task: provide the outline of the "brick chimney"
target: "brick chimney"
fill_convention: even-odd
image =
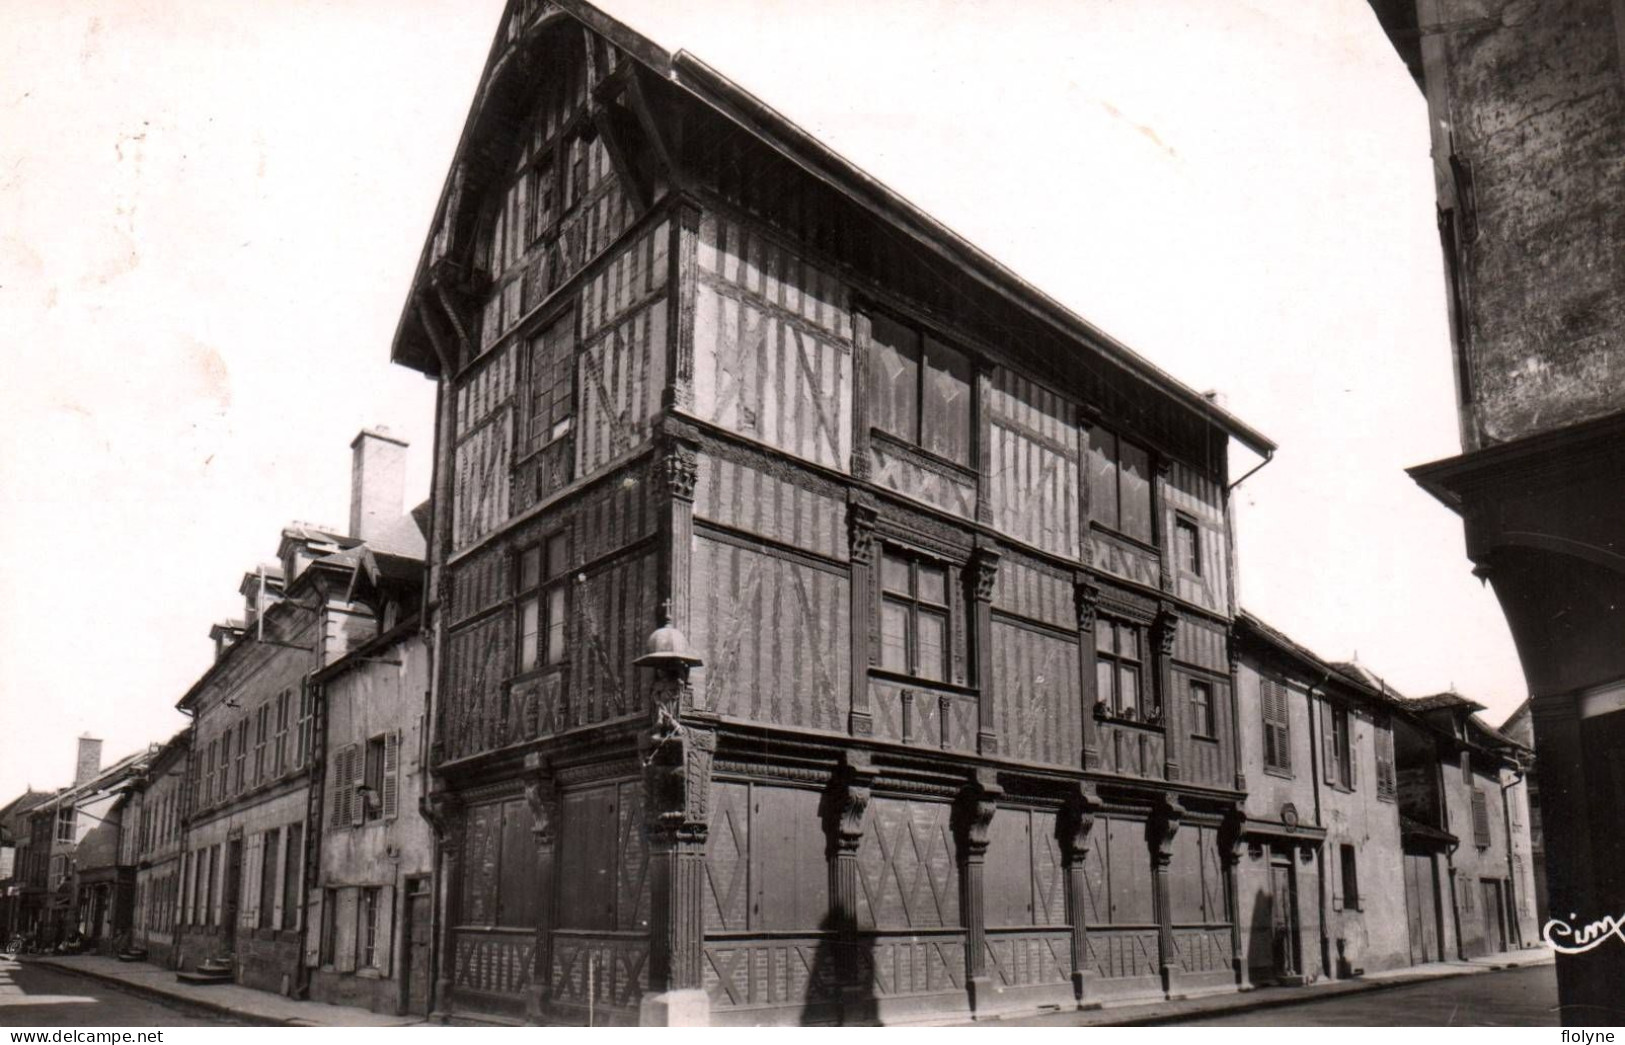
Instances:
[[[364,540],[372,539],[396,524],[404,513],[405,462],[408,443],[390,434],[386,426],[362,429],[352,442],[352,484],[349,535]]]
[[[95,778],[100,772],[103,740],[91,738],[88,734],[78,738],[75,776],[74,781],[75,786],[83,784]]]

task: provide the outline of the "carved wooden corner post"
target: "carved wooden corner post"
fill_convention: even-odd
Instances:
[[[1158,657],[1156,672],[1159,705],[1158,710],[1164,729],[1165,780],[1176,781],[1180,779],[1181,769],[1179,758],[1185,735],[1182,729],[1181,703],[1174,691],[1172,668],[1172,661],[1180,619],[1171,604],[1164,602],[1161,607],[1153,628]]]
[[[534,1022],[540,1022],[551,1000],[552,954],[552,934],[556,921],[555,856],[559,817],[557,784],[550,768],[539,755],[532,754],[526,757],[525,795],[533,820],[532,829],[537,851],[536,890],[540,900],[535,938],[531,993],[527,1001],[527,1017]]]
[[[651,888],[649,990],[640,1003],[640,1024],[662,1026],[703,1026],[709,1024],[709,999],[703,988],[703,892],[705,849],[708,829],[711,770],[716,744],[716,732],[697,727],[693,714],[680,718],[690,702],[686,668],[657,667],[651,725],[642,738]]]
[[[685,412],[693,411],[693,391],[697,248],[702,212],[698,203],[684,196],[674,204],[668,260],[668,324],[670,348],[668,354],[668,384],[662,394],[662,407]]]
[[[1090,838],[1101,803],[1087,785],[1080,785],[1068,798],[1067,804],[1058,822],[1058,830],[1066,879],[1066,909],[1071,928],[1072,980],[1075,998],[1082,1005],[1088,998],[1088,983],[1094,976],[1089,956],[1087,938],[1087,897],[1086,862],[1089,850]]]
[[[1239,865],[1244,845],[1246,814],[1239,804],[1226,809],[1218,834],[1218,850],[1223,866],[1223,880],[1228,919],[1231,926],[1232,967],[1237,987],[1244,987],[1246,982],[1246,968],[1242,945],[1242,928],[1240,924],[1240,898]]]
[[[844,763],[824,796],[823,811],[826,832],[830,893],[831,928],[837,935],[835,974],[839,984],[843,1023],[869,1022],[874,1016],[869,980],[872,973],[858,939],[858,852],[864,835],[866,817],[876,773],[865,750],[845,752]]]
[[[984,864],[989,842],[989,829],[999,799],[1003,793],[992,770],[978,770],[975,777],[960,794],[954,812],[954,825],[960,866],[961,918],[966,930],[966,987],[972,1012],[985,1012],[993,1005],[993,988],[986,971],[985,907],[984,900]]]
[[[1173,842],[1186,811],[1173,795],[1163,794],[1157,800],[1147,821],[1147,837],[1153,872],[1153,893],[1158,925],[1158,946],[1162,988],[1166,994],[1174,990],[1179,960],[1176,942],[1173,934],[1169,884],[1170,867],[1173,855]]]
[[[867,495],[854,492],[847,506],[850,570],[850,631],[852,646],[850,665],[850,708],[848,729],[852,736],[872,736],[872,721],[869,701],[868,670],[878,644],[873,639],[874,565],[877,554],[875,535],[877,511],[873,500]]]
[[[1083,769],[1099,769],[1100,759],[1099,729],[1094,710],[1101,696],[1097,692],[1097,676],[1095,664],[1095,628],[1098,609],[1102,594],[1101,589],[1080,572],[1075,579],[1074,597],[1079,635],[1079,680],[1082,705],[1082,743]]]
[[[431,1018],[443,1023],[448,1021],[451,1010],[451,992],[455,976],[455,942],[451,929],[457,915],[456,888],[460,880],[461,832],[461,803],[454,795],[442,791],[429,794],[420,799],[420,811],[433,832],[438,860],[436,883],[438,892],[435,913],[439,920],[434,959],[432,1009]]]
[[[998,755],[999,743],[995,727],[993,708],[993,674],[991,605],[995,589],[1000,555],[994,546],[979,539],[968,571],[971,581],[970,590],[975,679],[978,689],[978,719],[977,750],[984,756]]]

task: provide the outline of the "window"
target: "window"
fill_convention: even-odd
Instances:
[[[264,833],[261,849],[258,913],[257,924],[259,928],[275,928],[274,907],[277,895],[276,876],[278,865],[278,847],[281,831],[274,829]]]
[[[1097,704],[1116,717],[1132,719],[1143,712],[1147,718],[1153,717],[1153,711],[1142,690],[1143,636],[1139,626],[1106,618],[1098,618],[1095,625],[1096,652]]]
[[[1326,764],[1324,774],[1327,783],[1353,790],[1355,783],[1352,753],[1353,749],[1350,727],[1350,717],[1347,707],[1328,703],[1322,703],[1323,715],[1322,719],[1324,751]]]
[[[1344,844],[1340,846],[1341,866],[1342,897],[1344,910],[1361,910],[1356,861],[1356,851],[1354,845]]]
[[[1475,846],[1481,849],[1487,848],[1491,845],[1490,822],[1486,793],[1480,788],[1474,788],[1471,799],[1472,807],[1472,826]]]
[[[565,655],[566,574],[568,563],[566,536],[562,532],[547,538],[545,545],[524,549],[519,555],[519,629],[520,633],[519,672],[525,672],[543,666],[563,663]]]
[[[1526,882],[1522,855],[1513,855],[1513,880],[1512,885],[1518,913],[1526,916],[1529,912],[1527,892],[1525,886]]]
[[[220,756],[217,762],[217,769],[215,795],[216,801],[223,800],[228,792],[229,788],[232,741],[232,730],[228,727],[219,739],[220,747]]]
[[[275,736],[272,755],[272,775],[279,778],[288,768],[288,751],[287,747],[290,719],[291,689],[285,689],[276,698],[275,727]]]
[[[533,452],[570,431],[573,403],[573,378],[575,353],[574,314],[566,314],[530,342],[530,432],[529,447]]]
[[[376,886],[363,888],[360,896],[358,936],[361,942],[361,966],[371,968],[376,968],[380,889]]]
[[[971,465],[971,364],[966,356],[931,337],[878,313],[871,318],[870,399],[873,427],[966,468]]]
[[[266,760],[270,731],[270,717],[272,705],[268,702],[263,704],[257,709],[256,719],[254,757],[254,780],[256,784],[263,783],[266,778],[267,764]]]
[[[314,702],[310,691],[308,678],[301,678],[300,685],[297,745],[294,767],[299,769],[314,755],[311,749]]]
[[[328,888],[323,890],[322,921],[320,939],[319,958],[321,965],[331,965],[335,964],[337,925],[337,889]]]
[[[288,930],[297,929],[300,910],[300,899],[303,895],[303,824],[297,822],[287,826],[283,858],[283,899],[281,929]]]
[[[1263,723],[1264,759],[1265,769],[1290,774],[1292,767],[1287,690],[1283,682],[1265,678],[1260,683]]]
[[[942,681],[948,678],[948,583],[946,567],[939,563],[907,556],[886,548],[881,557],[881,668],[933,681]]]
[[[382,814],[382,804],[386,739],[382,734],[368,740],[365,753],[364,782],[366,790],[362,799],[364,821],[378,820]]]
[[[206,755],[206,765],[201,805],[206,805],[217,799],[217,761],[219,746],[219,737],[211,740]]]
[[[215,906],[214,902],[216,874],[219,846],[213,846],[206,849],[206,859],[203,871],[204,876],[203,899],[203,924],[211,926],[215,924]]]
[[[1176,517],[1175,526],[1175,544],[1176,562],[1179,568],[1186,573],[1196,576],[1202,575],[1200,531],[1196,523],[1190,518],[1181,515]]]
[[[245,717],[239,720],[237,728],[237,742],[234,785],[233,792],[238,793],[244,790],[247,780],[246,775],[250,721]]]
[[[71,843],[75,842],[76,816],[76,807],[70,805],[59,808],[57,812],[55,841],[62,843]]]
[[[1474,784],[1470,751],[1464,749],[1460,754],[1459,759],[1462,782],[1469,787]]]
[[[1189,700],[1191,715],[1191,726],[1193,734],[1202,737],[1211,738],[1216,737],[1215,718],[1211,686],[1205,681],[1189,680]]]
[[[1101,427],[1089,428],[1088,467],[1089,514],[1091,521],[1147,544],[1153,543],[1150,459],[1148,452]]]
[[[1377,795],[1380,800],[1395,801],[1397,797],[1397,776],[1392,723],[1385,722],[1378,725],[1375,732],[1376,763],[1377,775]]]

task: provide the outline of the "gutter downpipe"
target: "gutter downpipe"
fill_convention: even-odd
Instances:
[[[1226,486],[1226,496],[1246,480],[1272,462],[1275,453],[1273,449],[1264,453],[1261,462]]]
[[[1514,839],[1511,826],[1509,790],[1524,780],[1525,772],[1521,764],[1514,761],[1513,779],[1500,785],[1505,833],[1509,893],[1505,901],[1509,918],[1511,931],[1508,937],[1514,940],[1520,949],[1524,946],[1521,930],[1521,923],[1516,916],[1519,884],[1514,872]]]
[[[1326,672],[1319,683],[1309,686],[1306,691],[1306,703],[1308,714],[1311,745],[1310,749],[1315,819],[1316,826],[1323,827],[1321,798],[1322,772],[1319,757],[1322,741],[1316,728],[1317,717],[1314,700],[1317,689],[1322,689],[1330,679],[1330,672]],[[1322,973],[1326,978],[1331,979],[1330,942],[1327,926],[1326,859],[1327,841],[1323,838],[1316,851],[1318,916]]]

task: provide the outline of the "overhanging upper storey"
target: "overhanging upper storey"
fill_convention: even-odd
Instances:
[[[669,51],[586,3],[512,0],[488,58],[400,318],[391,360],[433,376],[461,373],[493,343],[578,282],[597,256],[636,228],[641,215],[672,199],[727,200],[792,239],[803,256],[827,266],[856,290],[881,284],[917,305],[918,312],[995,346],[1040,379],[1075,390],[1106,415],[1150,427],[1177,428],[1198,440],[1229,437],[1267,459],[1276,447],[1267,437],[1058,303],[690,53]]]

